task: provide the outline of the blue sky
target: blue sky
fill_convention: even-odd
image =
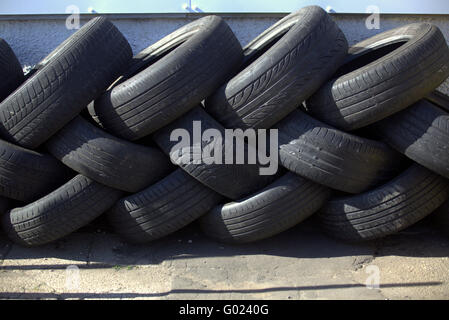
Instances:
[[[272,0],[268,1],[254,0],[190,0],[192,5],[197,5],[203,12],[290,12],[311,4],[319,5],[324,8],[330,6],[337,12],[348,12],[363,13],[368,5],[377,5],[382,13],[444,13],[449,14],[449,0],[401,0],[397,1],[385,0],[321,0],[314,1],[302,0]],[[163,12],[186,12],[181,5],[190,2],[188,0],[76,0],[0,0],[0,14],[41,14],[64,13],[67,6],[76,4],[84,14],[92,6],[98,13],[130,13]]]

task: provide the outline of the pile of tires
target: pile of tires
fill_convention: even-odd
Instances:
[[[286,230],[315,214],[329,235],[348,240],[369,240],[392,234],[412,225],[438,209],[438,216],[449,219],[449,97],[434,90],[449,77],[449,49],[440,29],[428,23],[412,24],[376,35],[349,48],[345,36],[329,15],[320,7],[310,6],[290,14],[263,32],[243,48],[225,21],[218,16],[205,16],[182,27],[134,56],[126,39],[110,21],[102,17],[93,18],[33,68],[33,72],[25,77],[19,62],[8,44],[0,39],[0,202],[2,228],[11,240],[25,246],[41,245],[64,237],[104,214],[115,231],[129,242],[143,243],[162,238],[197,220],[206,235],[223,242],[242,243],[264,239]],[[275,129],[278,134],[276,165],[280,166],[275,175],[260,175],[263,162],[235,164],[224,161],[198,161],[198,153],[206,148],[213,159],[225,146],[223,141],[211,138],[174,150],[173,133],[180,129],[190,137],[198,133],[194,126],[200,123],[199,136],[217,132],[224,135],[227,129]],[[242,137],[237,137],[247,153],[253,147]]]

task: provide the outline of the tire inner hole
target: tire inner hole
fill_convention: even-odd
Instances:
[[[392,52],[400,47],[408,41],[399,41],[401,42],[396,42],[385,46],[368,51],[364,53],[340,67],[337,71],[334,77],[336,78],[348,73],[349,73],[373,62]]]
[[[240,69],[242,70],[246,68],[248,66],[255,61],[272,47],[291,29],[289,28],[271,39],[270,41],[266,43],[261,47],[253,52],[253,53],[249,55],[244,57],[242,65]]]

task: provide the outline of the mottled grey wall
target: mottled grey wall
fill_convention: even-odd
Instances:
[[[33,65],[48,54],[61,42],[74,32],[74,30],[67,30],[65,26],[65,20],[61,18],[44,17],[40,19],[35,16],[28,19],[22,16],[18,19],[0,18],[0,37],[4,38],[11,46],[23,65]],[[382,15],[380,21],[380,30],[368,30],[365,26],[366,15],[333,14],[333,17],[345,34],[351,45],[361,40],[383,31],[414,22],[431,22],[439,27],[449,43],[449,16],[439,15],[434,16],[430,15]],[[112,18],[113,23],[120,29],[127,38],[135,53],[192,20],[182,15],[162,18],[150,15],[132,19],[117,15]],[[268,17],[248,17],[236,15],[225,15],[225,19],[235,33],[243,46],[269,26],[276,22],[280,18]],[[449,81],[445,81],[445,92],[449,93]]]

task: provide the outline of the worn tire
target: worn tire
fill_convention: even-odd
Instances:
[[[44,142],[71,120],[94,99],[104,91],[126,68],[131,60],[132,52],[129,44],[117,28],[105,18],[99,17],[91,20],[59,46],[41,62],[38,71],[34,74],[13,93],[0,104],[0,134],[7,140],[31,149],[36,148]]]
[[[9,199],[4,197],[0,197],[0,216],[6,214],[10,207],[10,201]]]
[[[195,139],[194,121],[199,122],[201,126],[200,131],[202,136],[205,131],[211,129],[218,130],[224,140],[225,138],[225,130],[220,124],[207,114],[202,107],[198,106],[187,113],[186,115],[160,130],[153,135],[153,138],[158,145],[171,159],[175,163],[196,179],[218,193],[233,200],[238,199],[265,186],[275,178],[272,176],[258,174],[261,166],[257,164],[247,164],[249,163],[236,164],[235,151],[232,164],[226,164],[225,157],[227,146],[232,146],[218,139],[210,139],[207,141],[190,141],[189,145],[183,145],[181,141],[170,141],[171,134],[177,129],[185,129],[191,139]],[[205,160],[213,160],[213,157],[205,158],[194,159],[202,156],[200,150],[209,150],[209,155],[218,151],[219,149],[223,150],[220,160],[223,164],[215,163],[208,164]],[[245,155],[249,154],[249,147],[247,143],[243,142]],[[236,138],[235,140],[243,141],[242,139]]]
[[[88,178],[81,175],[78,175],[62,186],[46,196],[21,208],[17,208],[10,211],[2,217],[2,225],[8,236],[12,241],[25,246],[36,246],[45,244],[63,237],[75,231],[93,220],[108,209],[122,196],[122,192],[99,184]]]
[[[157,148],[138,145],[115,137],[107,133],[80,117],[77,117],[44,144],[51,154],[73,170],[107,186],[132,193],[137,192],[161,179],[170,172],[171,166],[169,159]]]
[[[20,63],[13,51],[6,41],[0,38],[0,102],[3,100],[19,86],[25,79],[23,71]]]
[[[318,183],[334,189],[350,193],[358,193],[373,187],[390,178],[397,168],[401,159],[400,155],[383,143],[355,136],[333,128],[321,122],[298,110],[293,112],[289,116],[278,124],[279,136],[279,156],[281,164],[289,170]]]
[[[143,51],[134,58],[134,64],[124,78],[99,98],[94,104],[89,106],[89,110],[93,118],[104,128],[117,136],[130,140],[136,140],[148,135],[176,119],[197,105],[204,99],[211,94],[231,75],[236,72],[243,58],[242,49],[238,41],[229,27],[224,20],[216,16],[206,16],[185,26],[164,38]],[[138,74],[129,74],[133,72]]]
[[[155,184],[136,194],[120,199],[107,214],[110,223],[116,232],[124,238],[134,243],[143,243],[152,241],[161,238],[178,230],[189,224],[207,212],[221,201],[223,197],[216,193],[193,178],[181,169],[174,170],[174,172]]]
[[[27,202],[33,201],[45,195],[70,179],[71,172],[63,165],[52,156],[25,149],[0,139],[0,196],[4,196],[16,200]]]
[[[435,105],[442,109],[447,113],[449,113],[449,92],[448,94],[444,94],[443,92],[435,90],[425,97],[425,99],[431,102]]]
[[[205,108],[210,114],[227,128],[269,128],[292,111],[328,80],[341,64],[347,54],[348,46],[345,36],[327,13],[318,6],[309,6],[287,16],[266,30],[247,45],[244,49],[245,62],[246,68],[215,92],[210,98],[206,99]]]
[[[432,220],[431,220],[438,229],[449,235],[449,200],[445,202],[437,209],[431,215]]]
[[[406,109],[380,122],[375,125],[376,132],[382,137],[385,142],[395,149],[421,165],[449,179],[449,114],[429,101],[423,99]],[[449,107],[449,98],[446,97],[445,104]]]
[[[434,90],[440,93],[445,95],[449,95],[449,78],[448,78],[439,86]]]
[[[375,239],[397,232],[417,222],[435,210],[449,198],[449,181],[419,165],[415,164],[400,175],[386,184],[362,194],[331,199],[323,208],[319,215],[322,225],[329,234],[338,238],[355,241]]]
[[[222,242],[233,243],[246,243],[268,238],[292,227],[309,217],[323,206],[331,194],[329,189],[291,173],[287,173],[265,188],[237,202],[233,202],[218,206],[202,217],[200,221],[203,232],[209,236]]]
[[[313,95],[306,103],[308,111],[317,118],[331,125],[347,131],[363,127],[376,122],[404,109],[424,97],[441,84],[449,75],[449,49],[443,35],[437,27],[427,23],[415,23],[387,31],[365,40],[350,48],[346,64],[341,67],[336,76]]]

